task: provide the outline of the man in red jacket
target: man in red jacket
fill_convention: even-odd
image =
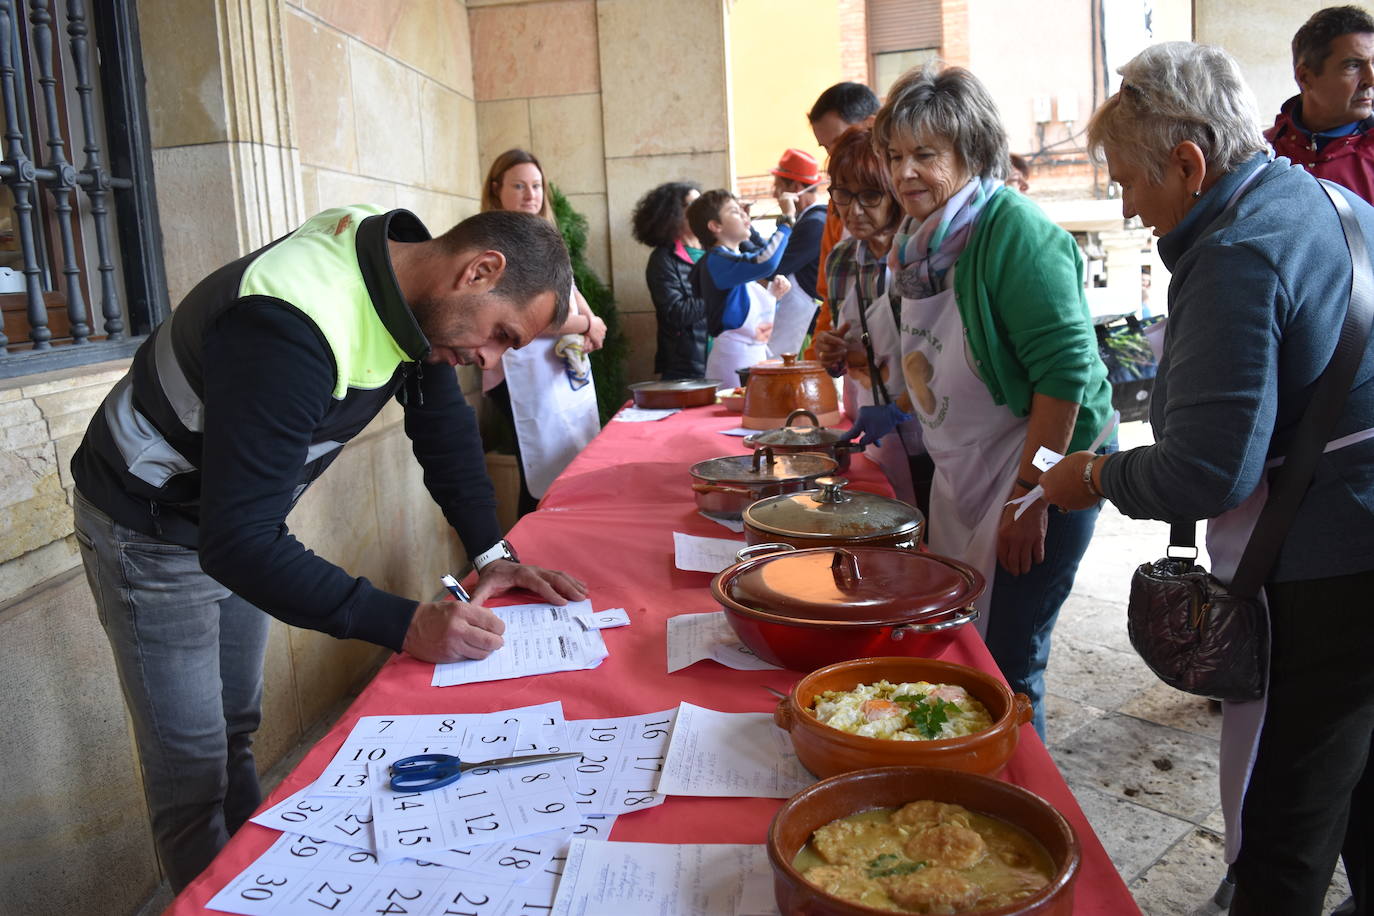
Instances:
[[[1301,91],[1283,105],[1274,125],[1264,134],[1278,154],[1306,167],[1313,175],[1342,184],[1366,200],[1374,203],[1374,106],[1374,18],[1357,6],[1340,6],[1319,10],[1298,30],[1292,41],[1294,74]]]

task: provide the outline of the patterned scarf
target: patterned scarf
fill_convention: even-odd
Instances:
[[[894,286],[898,294],[907,299],[929,298],[941,291],[945,277],[966,245],[982,209],[1004,185],[1001,180],[973,178],[949,199],[943,208],[931,214],[917,225],[911,216],[904,220],[895,237],[889,257],[894,276]]]
[[[851,284],[856,284],[860,303],[870,303],[882,295],[886,281],[886,259],[875,257],[865,242],[850,238],[836,243],[826,267],[826,276],[833,308],[838,310]]]

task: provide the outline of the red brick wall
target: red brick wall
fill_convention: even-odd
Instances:
[[[942,45],[940,51],[941,58],[947,65],[958,66],[968,66],[970,59],[969,39],[968,0],[943,0],[941,11]]]
[[[843,79],[868,84],[870,79],[867,22],[867,0],[838,0],[840,33],[841,72]]]

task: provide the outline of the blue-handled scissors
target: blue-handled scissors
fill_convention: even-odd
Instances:
[[[580,757],[581,752],[561,752],[500,758],[473,763],[467,763],[452,755],[439,753],[415,755],[397,761],[391,765],[391,789],[398,791],[430,791],[455,783],[467,771],[484,768],[501,768],[533,765]]]

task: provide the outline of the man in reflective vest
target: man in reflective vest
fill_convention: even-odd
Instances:
[[[503,622],[481,604],[493,594],[524,587],[557,604],[585,597],[585,586],[567,574],[520,564],[501,536],[476,421],[458,386],[454,365],[490,365],[566,317],[571,276],[568,254],[556,229],[535,215],[507,212],[479,213],[435,239],[409,211],[355,206],[324,211],[287,236],[216,270],[199,283],[139,349],[129,370],[97,411],[73,460],[76,530],[87,575],[131,712],[157,848],[174,890],[189,884],[261,802],[251,741],[261,718],[262,668],[270,617],[342,638],[359,638],[436,663],[485,656],[502,645]],[[309,551],[287,531],[286,516],[305,489],[392,398],[399,400],[426,486],[480,570],[471,602],[432,602],[388,593]]]

